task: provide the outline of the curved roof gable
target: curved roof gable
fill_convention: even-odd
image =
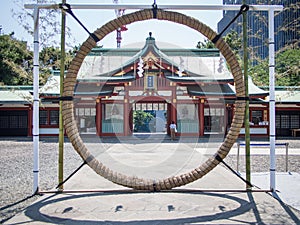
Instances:
[[[93,80],[97,80],[103,77],[132,76],[137,77],[138,68],[142,63],[142,68],[146,70],[150,69],[163,71],[166,77],[172,79],[176,79],[173,81],[191,79],[186,77],[194,77],[198,81],[210,81],[233,82],[233,78],[226,66],[226,63],[223,57],[215,49],[212,51],[197,49],[190,50],[184,49],[159,49],[151,33],[150,35],[146,40],[144,47],[140,50],[128,49],[119,49],[115,50],[99,49],[96,50],[98,54],[93,53],[86,57],[82,65],[77,78]],[[202,55],[198,54],[203,51]]]

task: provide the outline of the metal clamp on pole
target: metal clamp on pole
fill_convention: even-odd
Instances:
[[[288,169],[288,153],[289,155],[288,150],[289,143],[285,143],[286,150],[285,154],[286,153],[285,157],[286,163],[285,162],[286,169],[285,167],[285,172],[286,172],[290,171]]]
[[[237,142],[237,161],[236,170],[238,174],[239,172],[239,165],[240,151],[240,142]]]
[[[152,4],[153,18],[155,18],[156,20],[157,16],[157,12],[158,6],[157,8],[156,0],[154,0],[154,3]]]
[[[73,101],[74,97],[73,99],[73,96],[62,96],[58,98],[58,100],[63,101]]]

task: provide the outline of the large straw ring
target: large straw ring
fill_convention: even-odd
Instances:
[[[170,189],[188,184],[202,177],[218,165],[221,159],[224,159],[237,139],[244,120],[245,103],[245,86],[242,71],[236,58],[231,49],[221,37],[215,44],[225,58],[229,66],[234,79],[237,100],[235,102],[235,110],[231,126],[224,141],[215,154],[209,158],[201,165],[190,172],[170,177],[160,180],[152,180],[128,176],[114,171],[100,162],[92,155],[83,142],[79,134],[74,114],[74,106],[73,101],[64,101],[62,113],[66,132],[74,148],[94,171],[103,177],[117,184],[135,189],[157,191]],[[80,49],[72,61],[64,81],[64,96],[73,96],[78,72],[84,59],[96,44],[93,38],[89,37],[82,45]],[[157,9],[156,19],[160,20],[164,20],[184,25],[198,31],[210,40],[213,40],[217,34],[210,28],[196,19],[177,12],[161,10]],[[120,27],[131,23],[153,19],[153,13],[152,9],[145,9],[124,15],[113,20],[107,23],[93,33],[101,40],[107,35]]]

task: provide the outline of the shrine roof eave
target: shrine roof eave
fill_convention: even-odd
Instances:
[[[207,85],[203,85],[205,86],[199,85],[192,85],[187,87],[188,94],[194,96],[222,96],[225,98],[230,97],[234,97],[235,99],[236,93],[234,88],[235,87],[230,84],[211,84]],[[261,92],[250,92],[249,95],[250,99],[259,98],[265,98],[268,94],[268,93],[264,91],[259,91]]]
[[[254,104],[268,104],[268,102],[263,99],[259,98],[252,98],[254,99],[250,99],[249,103]],[[231,98],[229,99],[225,99],[225,103],[228,104],[235,104],[235,102],[236,98]]]
[[[183,77],[171,76],[167,76],[166,78],[171,81],[173,82],[180,83],[215,83],[213,84],[222,83],[224,84],[229,83],[233,83],[234,81],[234,79],[226,79],[228,78],[220,79],[213,79],[206,77],[198,77],[194,76],[190,77],[181,76]]]
[[[229,84],[217,84],[215,85],[203,85],[205,86],[197,85],[192,85],[187,87],[188,94],[194,96],[205,96],[203,97],[212,96],[220,96],[225,98],[226,97],[235,97],[236,95],[236,93],[227,85]]]
[[[209,97],[217,97],[215,96],[222,97],[230,97],[234,98],[236,97],[235,93],[228,93],[212,92],[208,92],[210,93],[204,92],[188,91],[189,95],[194,96]]]
[[[227,98],[234,98],[234,99],[236,98],[236,94],[234,93],[228,93],[212,92],[200,92],[192,91],[188,91],[189,95],[193,96],[210,97],[215,97],[217,96]],[[266,97],[267,96],[259,95],[251,95],[249,96],[250,100],[251,101],[252,101],[256,99],[262,99]]]
[[[206,92],[200,91],[188,90],[189,95],[194,96],[213,97],[211,96],[223,96],[224,98],[231,97],[236,97],[236,95],[235,93],[221,92]],[[249,94],[250,100],[251,102],[251,99],[255,99],[260,98],[262,99],[266,97],[266,96],[259,93],[260,94]]]
[[[270,94],[268,93],[249,93],[249,97],[252,98],[265,98]]]
[[[77,92],[73,95],[76,96],[83,96],[81,97],[88,96],[92,96],[96,97],[101,96],[109,96],[113,95],[113,91],[101,91],[99,92]]]
[[[25,100],[23,101],[18,100],[20,101],[16,100],[15,101],[13,100],[2,100],[1,99],[0,104],[20,104],[24,105],[33,104],[30,102]]]
[[[248,79],[248,87],[249,97],[252,98],[266,98],[269,94],[270,93],[266,91],[262,89],[261,89],[254,84],[250,76]],[[233,85],[229,84],[228,86],[235,92],[235,87]]]
[[[81,78],[77,79],[77,82],[88,83],[122,83],[126,83],[135,80],[135,76],[131,75],[128,75],[124,76],[99,76],[95,77]]]
[[[40,98],[56,98],[60,96],[60,94],[58,93],[45,93],[47,94],[41,93],[40,96]]]
[[[95,96],[95,97],[99,96],[103,96],[112,95],[114,91],[114,86],[116,85],[100,85],[100,86],[96,84],[87,85],[84,83],[77,83],[74,89],[74,95],[77,96]]]

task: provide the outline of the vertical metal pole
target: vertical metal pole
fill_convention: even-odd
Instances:
[[[38,193],[39,189],[39,9],[36,5],[34,8],[33,14],[34,22],[34,42],[33,40],[34,47],[33,70],[33,127],[32,131],[33,139],[33,155],[34,159],[33,166],[33,194],[34,194]]]
[[[268,12],[269,32],[269,107],[270,129],[270,135],[269,140],[270,138],[270,189],[274,193],[276,190],[276,182],[275,178],[276,174],[276,166],[275,145],[276,134],[275,123],[275,52],[274,31],[274,11],[271,7]]]
[[[58,167],[58,183],[61,184],[58,188],[59,190],[63,190],[63,175],[64,167],[63,163],[64,151],[64,130],[62,114],[62,100],[60,100],[59,105],[59,146]],[[64,10],[61,10],[62,15],[61,18],[61,49],[60,70],[60,95],[62,98],[63,94],[63,87],[65,68],[65,31],[66,19],[66,15]],[[63,0],[62,3],[66,3],[66,0]]]
[[[237,168],[236,169],[239,174],[239,165],[240,151],[240,142],[238,142],[237,145]]]
[[[243,12],[243,55],[244,73],[245,93],[246,102],[245,115],[244,126],[245,124],[245,149],[246,169],[246,180],[249,182],[245,185],[247,190],[251,190],[251,186],[248,184],[251,183],[251,173],[250,152],[250,137],[249,116],[249,101],[248,80],[248,40],[247,33],[248,35],[247,28],[247,12]],[[245,0],[243,0],[243,4],[247,4]]]
[[[288,172],[288,149],[289,143],[285,143],[286,150],[286,154],[285,158],[286,162],[286,167],[285,172]]]

